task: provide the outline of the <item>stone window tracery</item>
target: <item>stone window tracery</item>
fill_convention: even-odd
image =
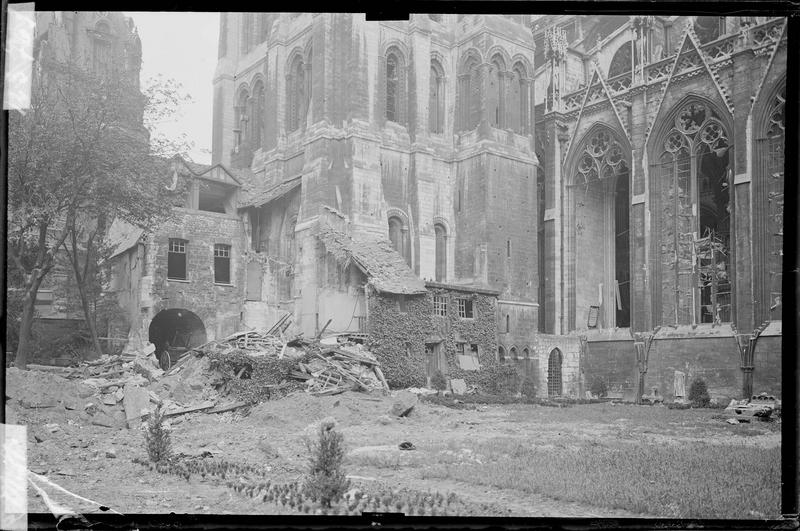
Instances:
[[[676,114],[673,125],[663,138],[656,180],[658,206],[654,210],[658,216],[656,223],[659,227],[661,286],[661,321],[666,324],[723,323],[731,320],[732,285],[730,272],[731,258],[730,226],[729,139],[724,125],[711,107],[701,102],[686,103]]]
[[[385,116],[386,120],[399,123],[405,123],[406,117],[405,107],[406,103],[406,90],[405,67],[404,59],[399,50],[393,47],[386,55],[385,64]]]

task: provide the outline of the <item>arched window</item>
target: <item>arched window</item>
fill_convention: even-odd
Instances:
[[[782,319],[782,278],[784,195],[785,119],[786,87],[784,82],[779,89],[768,100],[763,112],[760,132],[756,141],[757,167],[753,189],[753,207],[759,209],[763,214],[754,218],[754,276],[756,280],[756,292],[754,296],[756,307],[756,318],[758,322]]]
[[[504,348],[502,345],[498,346],[498,360],[500,363],[504,363],[506,359],[506,353]]]
[[[408,264],[411,265],[410,254],[410,244],[408,231],[405,224],[401,218],[397,216],[390,216],[388,220],[389,234],[389,238],[393,248],[402,256],[403,256]]]
[[[505,99],[503,82],[504,76],[504,68],[499,58],[495,58],[492,62],[489,68],[489,92],[488,96],[489,118],[490,124],[494,127],[502,128],[505,127],[505,110],[504,101]]]
[[[252,124],[253,138],[253,149],[259,149],[262,145],[262,141],[264,137],[265,120],[264,115],[265,97],[264,86],[262,82],[258,81],[253,90],[253,102],[251,106],[252,112],[250,122]]]
[[[402,56],[398,50],[392,49],[387,54],[385,64],[385,120],[401,123],[405,123],[405,98],[406,94],[405,67]]]
[[[695,19],[693,26],[694,31],[698,38],[701,44],[713,41],[717,39],[725,32],[724,25],[724,17],[706,16],[700,16]]]
[[[439,134],[443,132],[444,118],[444,76],[442,67],[435,59],[431,63],[429,86],[429,130],[433,133]]]
[[[523,357],[525,360],[529,360],[530,358],[530,353],[529,348],[525,347],[523,350]]]
[[[730,157],[728,135],[718,115],[706,104],[699,102],[686,103],[676,114],[673,126],[658,145],[658,161],[653,176],[654,190],[655,238],[659,241],[658,262],[660,285],[654,303],[660,305],[660,324],[728,323],[731,319],[732,278],[730,271],[732,246],[730,239],[731,185],[729,178]]]
[[[529,92],[529,82],[525,67],[519,63],[515,65],[512,73],[510,89],[510,101],[508,102],[507,125],[520,134],[527,134],[529,130],[529,118],[528,113],[530,93]]]
[[[610,64],[608,72],[608,78],[610,79],[615,77],[632,71],[633,62],[634,48],[630,40],[619,48],[614,55]]]
[[[459,87],[458,101],[459,109],[459,130],[472,130],[477,126],[480,119],[481,109],[480,101],[481,91],[480,83],[479,62],[478,58],[471,54],[464,63],[458,79]]]
[[[630,262],[629,239],[629,151],[608,128],[599,127],[582,142],[571,194],[574,211],[573,243],[571,248],[575,254],[574,269],[576,308],[575,322],[570,322],[570,327],[586,326],[591,306],[601,306],[599,326],[606,328],[630,326]]]
[[[510,315],[508,314],[506,314],[505,319],[505,332],[508,333],[511,331],[510,328]],[[514,350],[513,348],[512,351]]]
[[[96,24],[93,42],[92,57],[93,69],[96,74],[100,76],[105,76],[110,75],[113,63],[112,56],[112,37],[110,28],[107,22],[101,21]]]
[[[301,128],[305,121],[305,116],[307,104],[307,92],[306,71],[304,63],[300,56],[296,56],[291,65],[287,83],[287,98],[289,103],[288,108],[287,131],[291,132]]]
[[[239,94],[234,114],[235,118],[234,132],[236,140],[236,146],[238,150],[249,143],[249,124],[248,107],[249,95],[246,89],[242,89]]]
[[[434,225],[435,237],[435,280],[438,282],[443,282],[446,280],[447,272],[447,233],[445,227],[441,224],[438,223]]]
[[[516,346],[512,346],[510,350],[510,357],[512,361],[516,362],[519,360],[518,353]]]
[[[550,354],[548,360],[548,378],[547,382],[548,388],[548,396],[553,397],[562,396],[562,367],[563,357],[561,351],[556,347]]]

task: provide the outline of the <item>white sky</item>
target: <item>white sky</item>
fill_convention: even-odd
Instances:
[[[192,97],[193,102],[182,107],[173,120],[157,125],[157,131],[172,139],[184,134],[196,145],[190,153],[191,158],[197,163],[210,163],[211,155],[213,86],[212,79],[217,61],[219,13],[125,12],[135,21],[142,44],[142,66],[141,75],[142,87],[146,86],[148,79],[160,74],[167,78],[173,79],[182,85],[182,91]]]

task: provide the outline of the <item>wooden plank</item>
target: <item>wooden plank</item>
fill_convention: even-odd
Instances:
[[[244,406],[249,405],[245,402],[235,402],[230,404],[218,406],[208,410],[204,413],[211,414],[221,413],[234,410]]]
[[[168,411],[163,415],[166,417],[180,415],[193,412],[206,410],[215,407],[216,404],[212,402],[203,405],[186,407],[178,410]]]

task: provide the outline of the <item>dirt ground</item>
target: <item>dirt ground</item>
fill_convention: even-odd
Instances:
[[[465,442],[491,441],[500,437],[522,440],[533,446],[561,445],[579,441],[632,438],[664,444],[682,444],[693,441],[754,446],[768,448],[780,445],[780,430],[755,424],[732,426],[712,417],[710,410],[676,411],[662,407],[598,404],[559,408],[530,405],[483,406],[464,411],[419,402],[407,418],[388,417],[394,398],[381,395],[350,392],[320,398],[299,392],[285,398],[265,402],[247,411],[216,414],[194,413],[171,418],[173,450],[191,456],[206,452],[229,461],[268,465],[275,482],[301,480],[308,457],[302,440],[309,424],[331,415],[344,435],[348,450],[347,471],[354,483],[367,489],[378,484],[426,491],[455,492],[465,501],[492,505],[492,515],[562,517],[621,517],[654,516],[585,505],[462,482],[424,479],[425,463],[479,459],[463,448]],[[142,430],[96,426],[83,408],[92,398],[80,398],[77,382],[41,372],[7,370],[6,412],[8,423],[28,424],[28,467],[70,491],[124,513],[275,514],[278,508],[236,494],[217,479],[193,477],[188,481],[174,476],[160,474],[134,462],[133,458],[147,459]],[[29,486],[29,512],[49,512],[41,499]],[[416,451],[401,451],[397,445],[405,440],[414,443]]]

